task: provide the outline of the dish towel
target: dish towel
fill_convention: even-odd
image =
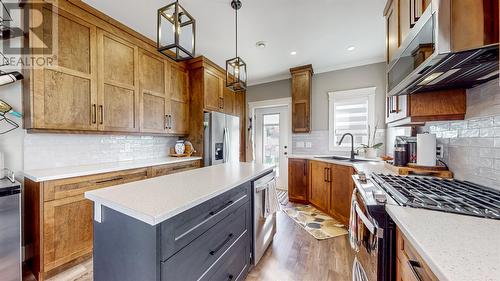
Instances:
[[[276,185],[276,180],[273,180],[267,184],[267,188],[263,190],[264,194],[264,204],[263,217],[266,218],[270,215],[271,215],[277,212],[280,208],[280,207],[277,194]]]
[[[356,187],[353,191],[351,199],[350,219],[349,220],[349,240],[351,247],[355,252],[359,252],[360,241],[358,238],[359,233],[358,232],[359,225],[358,224],[358,217],[356,211],[357,202],[356,197]]]

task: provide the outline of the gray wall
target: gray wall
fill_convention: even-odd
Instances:
[[[385,74],[386,66],[384,62],[356,67],[317,74],[313,75],[312,102],[312,130],[328,130],[328,92],[354,89],[374,86],[377,88],[376,95],[376,115],[379,120],[379,124],[385,124]],[[291,96],[291,83],[290,79],[277,81],[248,87],[247,93],[247,101],[250,102],[289,97]]]

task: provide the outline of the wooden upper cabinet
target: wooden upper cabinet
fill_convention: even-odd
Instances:
[[[384,16],[386,17],[386,41],[387,49],[386,53],[387,59],[387,63],[390,63],[393,58],[394,54],[398,48],[400,43],[399,18],[399,13],[398,15],[399,7],[399,0],[389,0],[386,5],[384,12]]]
[[[330,193],[330,168],[329,164],[324,162],[318,161],[309,161],[309,182],[310,180],[309,189],[309,202],[310,202],[322,211],[327,212],[329,207]]]
[[[140,85],[140,100],[141,132],[160,133],[167,133],[167,124],[166,126],[167,115],[166,111],[167,107],[167,98],[166,93],[167,89],[166,78],[166,64],[162,58],[143,50],[140,50],[139,55],[139,73],[140,77],[139,81]]]
[[[308,173],[308,160],[302,159],[288,158],[288,192],[289,200],[292,202],[302,203],[307,204]]]
[[[168,132],[171,134],[175,134],[184,135],[189,133],[189,102],[190,98],[189,93],[189,82],[187,70],[178,66],[169,63],[170,69],[170,90],[169,101],[167,105],[167,113],[169,117],[167,122],[168,126]]]
[[[331,180],[331,185],[329,207],[329,213],[331,214],[341,222],[345,225],[348,225],[350,214],[351,198],[354,187],[354,183],[352,177],[351,177],[354,173],[353,168],[349,166],[339,165],[330,165]]]
[[[95,120],[95,105],[97,101],[97,95],[96,42],[96,28],[87,22],[74,17],[63,11],[53,12],[50,4],[44,4],[41,13],[32,13],[30,25],[42,22],[42,26],[32,26],[29,45],[34,48],[43,43],[35,38],[56,38],[57,42],[49,42],[51,48],[57,43],[59,48],[53,50],[58,57],[51,66],[32,69],[31,78],[31,88],[26,91],[32,93],[25,101],[25,111],[32,114],[25,114],[25,128],[34,128],[64,130],[97,130],[97,124]],[[56,34],[52,34],[53,20],[57,20],[59,27]]]
[[[236,94],[238,93],[233,92],[226,87],[225,88],[225,84],[223,87],[224,98],[223,96],[223,109],[225,114],[234,115],[235,115],[235,104]]]
[[[213,111],[218,111],[223,112],[224,108],[224,95],[223,91],[224,85],[224,79],[214,71],[210,69],[204,68],[204,106],[206,110]]]
[[[108,131],[135,132],[139,131],[139,124],[138,119],[139,115],[138,106],[139,102],[138,61],[138,47],[119,37],[99,29],[98,32],[98,53],[99,71],[100,73],[98,87],[99,96],[98,115],[99,130]]]
[[[291,81],[292,85],[292,131],[295,133],[308,133],[311,129],[311,115],[310,111],[311,107],[312,81],[313,70],[311,65],[307,65],[290,69],[292,77]]]

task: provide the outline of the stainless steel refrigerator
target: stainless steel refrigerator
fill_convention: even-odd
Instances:
[[[224,114],[217,112],[204,112],[204,146],[205,150],[204,157],[204,165],[207,166],[230,162],[239,162],[240,138],[240,134],[239,117]]]

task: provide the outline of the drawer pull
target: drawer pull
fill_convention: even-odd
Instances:
[[[408,264],[416,280],[421,281],[423,280],[418,273],[417,274],[416,268],[421,268],[421,267],[418,261],[408,260]]]
[[[216,210],[214,211],[212,211],[208,214],[211,216],[213,216],[219,213],[225,209],[232,204],[233,204],[233,200],[229,201],[225,204]]]
[[[122,180],[123,180],[123,177],[116,177],[118,178],[106,179],[108,180],[97,181],[94,183],[99,184],[115,181]]]
[[[211,251],[210,250],[210,255],[214,255],[220,250],[232,239],[233,235],[231,232],[224,241],[215,249]]]

